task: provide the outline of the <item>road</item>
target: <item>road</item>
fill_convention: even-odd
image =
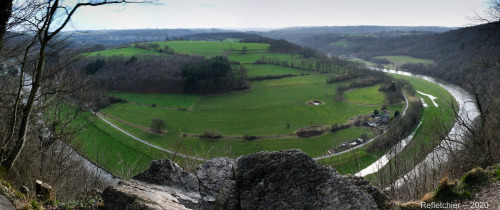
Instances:
[[[163,148],[152,144],[146,141],[135,136],[120,128],[114,124],[109,121],[99,114],[94,112],[95,116],[96,115],[102,120],[116,129],[128,136],[129,136],[135,140],[154,148],[171,154],[186,158],[191,159],[202,161],[206,161],[206,159],[201,158],[187,155],[178,153],[173,151],[169,150]]]
[[[364,146],[368,143],[373,141],[380,137],[381,135],[385,134],[386,131],[385,131],[381,134],[380,134],[373,138],[367,141],[362,144],[355,146],[343,151],[332,154],[327,155],[314,158],[312,159],[316,160],[319,160],[331,157],[340,155],[354,150],[360,148]],[[405,115],[409,105],[408,106],[409,102],[407,97],[404,93],[403,95],[405,99],[406,103],[406,104],[402,114],[403,117]]]
[[[399,187],[421,176],[419,175],[438,168],[450,158],[450,151],[459,150],[461,145],[460,142],[463,141],[464,132],[465,128],[459,122],[455,122],[447,137],[441,141],[441,143],[430,153],[426,156],[424,160],[415,166],[412,170],[396,181],[394,186]],[[471,125],[476,118],[480,115],[479,111],[471,95],[464,89],[455,85],[440,81],[432,77],[404,72],[385,69],[381,71],[403,75],[417,77],[438,84],[449,92],[455,99],[459,107],[458,116],[462,119],[464,124]]]

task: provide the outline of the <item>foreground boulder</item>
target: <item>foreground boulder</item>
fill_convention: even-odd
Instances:
[[[153,161],[149,169],[135,177],[130,181],[123,181],[116,185],[108,187],[103,193],[103,198],[107,209],[260,209],[377,209],[377,205],[372,197],[365,191],[358,187],[331,167],[320,165],[307,155],[299,150],[289,150],[276,152],[262,152],[239,157],[235,160],[224,158],[216,158],[206,162],[198,167],[195,175],[185,171],[174,163],[168,160]]]
[[[233,159],[218,157],[211,160],[207,161],[198,167],[196,171],[196,175],[199,181],[200,193],[206,200],[210,201],[214,201],[220,190],[226,185],[227,185],[226,181],[234,181],[233,166]]]
[[[181,205],[178,197],[174,196],[176,192],[168,188],[139,182],[134,180],[129,181],[121,181],[115,186],[111,186],[105,189],[102,195],[104,201],[107,209],[120,210],[126,209],[131,210],[165,209],[188,209],[182,203]]]
[[[388,206],[389,200],[386,194],[375,186],[371,185],[371,183],[367,181],[362,177],[353,175],[347,175],[346,178],[350,180],[353,184],[359,187],[364,191],[371,195],[372,199],[373,198],[377,205],[379,209],[384,209]]]
[[[264,152],[243,156],[235,160],[235,168],[236,188],[238,192],[241,209],[304,209],[312,207],[322,209],[378,209],[372,197],[353,184],[347,179],[338,173],[335,169],[321,165],[313,160],[306,154],[298,150],[287,150],[289,151],[271,152]],[[222,202],[227,203],[230,198],[221,197],[217,202]]]
[[[198,178],[194,175],[184,170],[175,163],[167,159],[163,159],[161,160],[155,160],[150,163],[150,168],[143,172],[137,175],[132,178],[133,179],[153,184],[162,185],[182,189],[189,192],[199,192],[199,187]]]

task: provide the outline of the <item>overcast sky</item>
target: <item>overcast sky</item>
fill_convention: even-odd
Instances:
[[[96,7],[88,7],[80,8],[73,18],[73,25],[65,29],[70,30],[125,29],[154,28],[280,28],[292,26],[334,26],[357,25],[414,26],[440,26],[461,27],[470,25],[475,23],[471,19],[474,15],[488,9],[487,0],[160,0],[161,5],[144,5],[132,4],[108,5]]]

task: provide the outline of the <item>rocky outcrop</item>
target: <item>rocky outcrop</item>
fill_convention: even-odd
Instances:
[[[235,172],[236,188],[239,195],[239,200],[241,209],[304,209],[313,207],[320,209],[377,209],[376,205],[371,196],[361,190],[332,168],[321,165],[314,161],[307,155],[299,150],[287,150],[289,151],[271,152],[264,152],[243,156],[235,160]],[[216,203],[221,202],[228,203],[231,198],[222,197]]]
[[[373,198],[377,205],[379,209],[384,209],[387,207],[389,200],[386,194],[382,191],[376,187],[371,184],[370,182],[366,181],[363,177],[351,175],[347,175],[346,178],[350,180],[353,184],[359,187],[364,191],[371,195],[372,199]]]
[[[199,180],[200,194],[207,200],[211,201],[215,201],[215,198],[219,192],[223,187],[226,181],[230,181],[234,180],[233,167],[233,160],[227,158],[217,157],[204,163],[197,168],[196,175]]]
[[[198,209],[308,209],[377,209],[377,205],[372,196],[340,174],[333,168],[321,165],[299,150],[288,150],[276,152],[262,152],[239,157],[235,160],[224,158],[215,158],[204,163],[197,168],[196,175],[187,172],[174,163],[168,160],[153,161],[149,169],[136,176],[130,181],[123,181],[114,186],[108,187],[103,193],[103,199],[107,209],[181,209],[185,208]]]
[[[189,209],[181,203],[179,197],[176,196],[176,191],[169,188],[132,180],[130,181],[120,181],[117,185],[106,188],[101,195],[106,205],[106,209],[119,210],[127,209],[130,210],[165,209]]]
[[[153,184],[162,185],[182,189],[189,192],[199,192],[199,187],[198,178],[194,175],[184,170],[175,163],[167,159],[163,159],[161,160],[155,160],[150,163],[150,168],[143,172],[137,175],[132,178],[133,179]]]

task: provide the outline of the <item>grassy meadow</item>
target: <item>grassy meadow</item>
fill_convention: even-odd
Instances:
[[[363,104],[382,105],[385,103],[385,94],[377,90],[382,86],[378,85],[377,85],[369,87],[361,88],[346,92],[344,95],[345,100],[355,103]]]
[[[388,56],[377,56],[373,58],[381,59],[385,59],[390,60],[391,64],[384,65],[384,68],[389,69],[398,69],[404,64],[410,63],[414,63],[431,64],[435,62],[430,59],[423,59],[405,55],[392,55]],[[361,62],[369,66],[376,66],[377,64],[373,62],[362,60],[353,60],[351,61]]]
[[[432,60],[428,59],[423,59],[410,56],[402,55],[393,55],[389,56],[377,56],[373,58],[384,59],[386,59],[390,61],[396,65],[400,65],[408,63],[415,63],[432,64],[433,62]]]
[[[400,154],[399,158],[406,161],[407,168],[399,171],[399,175],[403,174],[415,164],[420,162],[425,156],[429,152],[435,147],[433,145],[438,144],[441,139],[435,138],[434,129],[437,121],[444,123],[450,129],[454,122],[452,111],[450,105],[454,100],[449,92],[438,85],[425,80],[413,77],[394,74],[390,74],[396,78],[408,80],[416,90],[437,97],[435,101],[439,107],[434,106],[430,98],[426,96],[418,94],[416,95],[424,99],[424,102],[430,106],[425,107],[422,113],[422,125],[417,129],[412,141]],[[335,167],[340,173],[345,174],[349,173],[353,174],[368,166],[384,154],[383,150],[376,154],[372,154],[366,151],[366,147],[362,147],[351,152],[321,160],[319,162]],[[381,169],[383,173],[387,173],[391,168],[387,165]],[[373,179],[375,175],[369,175],[366,179]],[[395,168],[392,160],[388,162]]]
[[[98,51],[85,54],[90,57],[99,55],[103,56],[122,55],[125,57],[131,57],[137,55],[146,55],[148,54],[161,55],[162,53],[156,51],[138,48],[132,47],[125,47],[121,48],[118,48],[100,51]]]

